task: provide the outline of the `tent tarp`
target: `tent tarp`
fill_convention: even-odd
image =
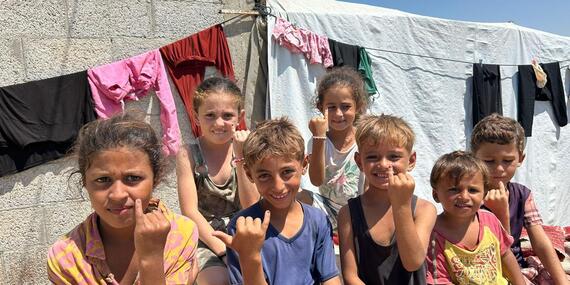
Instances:
[[[369,112],[393,114],[402,117],[409,122],[416,134],[417,165],[413,173],[417,185],[416,194],[432,202],[429,175],[434,162],[442,154],[467,147],[472,129],[472,62],[501,64],[503,115],[517,119],[517,67],[505,65],[529,64],[534,56],[541,62],[563,61],[560,66],[570,65],[570,38],[518,26],[511,23],[474,23],[426,17],[378,7],[334,1],[319,0],[305,1],[283,0],[269,0],[268,4],[274,13],[299,26],[341,42],[367,47],[379,93],[371,105]],[[550,102],[536,101],[533,129],[533,136],[527,139],[526,158],[513,180],[525,184],[533,190],[536,202],[546,224],[570,225],[570,137],[570,126],[559,128],[556,122]],[[269,98],[268,113],[270,117],[288,116],[298,125],[307,141],[310,136],[308,121],[318,111],[311,105],[317,80],[325,71],[321,65],[308,63],[305,58],[269,41]],[[565,66],[561,71],[566,94],[570,94],[570,71]],[[270,17],[268,28],[271,34],[275,19]]]

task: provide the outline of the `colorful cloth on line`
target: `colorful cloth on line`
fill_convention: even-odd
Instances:
[[[102,285],[107,284],[119,284],[113,277],[106,260],[103,242],[98,229],[98,217],[97,213],[92,213],[87,219],[55,243],[48,251],[48,278],[54,284]],[[156,203],[158,207],[165,215],[171,224],[171,229],[168,235],[164,251],[164,270],[167,284],[187,284],[192,271],[198,239],[198,231],[194,222],[183,216],[173,213],[157,200],[154,200],[150,203]],[[135,284],[139,284],[138,280]]]

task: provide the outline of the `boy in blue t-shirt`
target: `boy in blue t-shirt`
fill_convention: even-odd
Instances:
[[[326,216],[322,211],[297,201],[295,197],[299,190],[301,178],[306,169],[308,161],[305,156],[303,138],[295,126],[285,118],[261,122],[245,141],[243,148],[244,159],[238,158],[233,161],[243,161],[248,178],[255,184],[263,199],[249,208],[241,211],[233,218],[228,226],[229,235],[216,231],[213,235],[219,238],[228,246],[228,264],[231,284],[246,284],[250,285],[265,284],[318,284],[335,285],[340,283],[333,247],[331,225]]]

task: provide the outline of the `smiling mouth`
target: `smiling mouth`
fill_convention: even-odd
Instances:
[[[469,208],[473,207],[471,205],[463,204],[456,204],[455,207],[462,208]]]
[[[273,199],[280,200],[285,199],[288,195],[289,193],[287,192],[279,195],[271,193],[273,194],[270,194],[270,195]]]

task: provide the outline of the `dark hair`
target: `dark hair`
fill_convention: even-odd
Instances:
[[[235,101],[239,112],[243,109],[243,96],[238,86],[231,80],[227,78],[215,76],[204,80],[196,89],[195,94],[193,98],[193,111],[197,114],[199,108],[207,97],[209,94],[218,92],[234,96],[232,96]]]
[[[455,151],[443,155],[436,161],[432,169],[430,177],[430,183],[432,188],[435,189],[440,180],[444,178],[449,178],[454,180],[455,184],[458,184],[461,179],[467,175],[472,175],[476,173],[481,173],[483,180],[485,194],[490,188],[490,177],[488,169],[485,163],[473,155],[473,154],[462,151]]]
[[[275,119],[263,121],[258,124],[255,130],[250,133],[244,143],[243,148],[243,153],[246,166],[252,167],[254,163],[262,160],[269,156],[282,157],[296,160],[302,162],[304,158],[304,141],[302,135],[294,125],[286,118],[283,117]]]
[[[87,124],[82,127],[73,148],[73,154],[77,159],[78,165],[78,169],[70,175],[80,173],[83,185],[85,182],[85,175],[87,170],[90,166],[93,156],[99,152],[120,147],[125,147],[141,151],[148,155],[154,177],[154,187],[158,184],[163,177],[165,165],[164,158],[161,148],[161,144],[152,127],[147,123],[131,114],[126,113],[122,113],[107,119],[98,119]]]
[[[525,139],[524,130],[520,124],[515,120],[511,118],[502,116],[495,113],[485,117],[475,125],[471,137],[471,151],[475,153],[483,143],[493,143],[501,145],[505,145],[515,143],[517,149],[521,154],[524,153],[525,143]]]
[[[361,114],[363,114],[368,104],[368,95],[364,88],[364,82],[361,75],[354,68],[346,66],[329,69],[323,77],[318,82],[315,101],[315,106],[322,111],[324,96],[330,89],[340,87],[346,87],[352,90],[352,97],[356,105],[356,119]]]

